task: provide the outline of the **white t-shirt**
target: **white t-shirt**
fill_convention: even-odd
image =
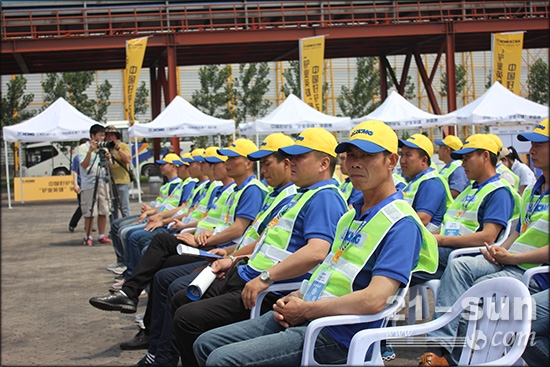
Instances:
[[[520,181],[519,185],[522,186],[527,186],[536,182],[536,178],[533,172],[527,165],[517,160],[514,160],[514,162],[511,168],[512,171],[519,177]]]
[[[78,147],[78,156],[80,164],[81,190],[86,190],[94,188],[95,182],[97,175],[97,171],[99,167],[100,158],[98,152],[92,152],[90,158],[90,162],[87,168],[82,167],[82,163],[86,157],[87,154],[90,148],[90,143],[86,142]],[[106,174],[105,169],[101,169],[100,176],[98,176],[102,179],[106,179]]]

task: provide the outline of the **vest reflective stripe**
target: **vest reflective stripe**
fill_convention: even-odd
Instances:
[[[507,183],[517,191],[519,190],[519,186],[520,178],[508,168],[508,167],[501,163],[499,163],[496,168],[496,172],[499,173],[500,177]]]
[[[472,185],[468,186],[464,191],[459,194],[449,209],[445,213],[441,228],[441,233],[445,234],[445,226],[447,223],[454,222],[459,224],[459,235],[462,235],[474,233],[479,229],[481,224],[478,221],[478,214],[481,204],[487,195],[499,188],[506,187],[514,198],[514,212],[512,216],[509,220],[513,220],[518,217],[520,204],[519,195],[508,185],[500,179],[484,185],[481,189],[473,189]],[[471,200],[464,211],[462,207],[464,202],[467,202]]]
[[[250,244],[255,241],[259,238],[259,228],[270,217],[272,212],[277,206],[280,202],[288,197],[296,195],[297,190],[295,185],[291,184],[279,193],[276,197],[266,196],[263,207],[267,208],[259,213],[247,230],[243,236],[237,247],[235,251]]]
[[[513,254],[525,253],[526,252],[541,248],[549,244],[549,196],[545,195],[541,200],[531,217],[529,224],[525,232],[520,234],[520,235],[510,247],[509,252]],[[534,196],[533,200],[533,204],[530,204],[530,199],[533,188],[532,184],[524,191],[521,214],[521,223],[525,223],[525,218],[529,209],[529,206],[534,204],[540,196]],[[526,270],[540,265],[541,264],[527,263],[517,264],[522,269]]]
[[[448,182],[450,177],[454,171],[462,165],[462,161],[460,160],[455,160],[450,163],[449,167],[444,167],[439,171],[439,175],[446,181]]]
[[[183,182],[180,178],[179,181],[177,185],[172,191],[172,192],[168,197],[162,204],[159,210],[159,212],[161,212],[171,210],[177,208],[179,205],[180,199],[183,192],[183,186],[184,188]]]
[[[203,214],[208,211],[208,207],[207,207],[213,192],[217,188],[223,184],[218,181],[211,182],[203,196],[193,207],[193,210],[190,215],[191,219],[198,220],[202,218]],[[190,204],[193,202],[194,198],[188,203]],[[199,194],[199,198],[201,194],[202,196],[202,193]]]
[[[198,222],[195,233],[196,234],[206,230],[212,230],[222,221],[221,218],[225,212],[224,210],[226,207],[225,203],[229,197],[233,192],[236,185],[233,184],[222,192],[213,205],[211,209],[207,212],[207,216],[203,219]]]
[[[156,199],[156,206],[160,206],[161,205],[169,198],[170,194],[170,187],[173,185],[178,185],[182,182],[181,178],[177,177],[177,178],[161,186],[159,191],[159,195]]]
[[[383,207],[378,212],[362,229],[358,236],[350,239],[350,234],[353,235],[361,225],[362,221],[354,220],[356,213],[354,209],[347,212],[339,221],[334,242],[330,253],[316,270],[310,279],[308,286],[313,283],[318,274],[323,271],[328,271],[332,273],[329,280],[320,297],[325,298],[338,297],[353,292],[353,282],[392,227],[400,220],[406,217],[413,219],[422,233],[422,242],[418,264],[411,272],[420,271],[435,272],[438,265],[438,252],[436,239],[423,225],[415,211],[405,200],[395,200]],[[333,264],[333,259],[346,237],[353,243],[346,247],[338,261]]]
[[[339,186],[340,190],[341,190],[346,201],[346,203],[349,199],[353,190],[353,186],[351,182],[352,181],[343,181]]]
[[[287,249],[291,239],[294,225],[299,214],[305,205],[314,195],[322,190],[335,190],[339,195],[342,201],[343,205],[348,206],[339,188],[333,184],[327,184],[319,187],[315,189],[309,190],[302,194],[298,193],[284,209],[278,214],[282,213],[281,217],[277,216],[278,220],[275,226],[266,228],[263,233],[262,237],[255,247],[255,250],[247,264],[253,269],[260,272],[269,268],[275,264],[283,260],[291,254]]]

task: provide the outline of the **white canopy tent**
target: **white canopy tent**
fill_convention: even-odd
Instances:
[[[548,107],[528,100],[515,94],[507,89],[498,82],[495,82],[484,94],[472,102],[461,108],[454,111],[457,125],[495,124],[510,123],[537,124],[543,119],[549,117],[549,112]]]
[[[8,161],[7,142],[32,142],[55,141],[77,141],[83,138],[89,138],[89,130],[91,126],[97,122],[79,111],[62,98],[59,98],[41,113],[33,118],[12,126],[3,127],[3,134],[4,140],[8,197],[9,208],[12,208],[10,191]],[[23,197],[22,179],[21,184],[22,202],[24,202]],[[22,178],[21,169],[20,176]]]
[[[136,123],[128,129],[128,133],[129,137],[134,139],[136,150],[138,152],[137,138],[160,138],[190,136],[209,136],[218,135],[218,141],[221,145],[221,139],[220,135],[235,135],[235,121],[230,119],[222,119],[210,116],[204,113],[195,107],[180,96],[176,96],[164,110],[151,122],[142,124]],[[139,167],[139,156],[136,156],[136,167]],[[138,179],[138,192],[142,193]],[[141,203],[141,194],[139,198]]]
[[[351,120],[353,126],[367,120],[378,120],[384,122],[394,130],[398,130],[416,128],[426,128],[455,123],[455,117],[453,112],[445,115],[438,115],[429,113],[422,110],[415,106],[394,90],[380,106],[369,114],[363,117]]]
[[[329,131],[349,131],[351,128],[350,117],[336,117],[328,115],[318,111],[311,107],[291,93],[277,108],[268,115],[253,122],[252,126],[246,125],[246,133],[253,134],[263,133],[268,134],[276,132],[295,133],[301,133],[304,129],[314,127],[322,127]]]

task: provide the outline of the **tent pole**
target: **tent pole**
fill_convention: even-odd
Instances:
[[[137,181],[138,197],[138,202],[142,204],[141,191],[141,187],[140,178],[141,178],[139,166],[139,157],[138,142],[137,137],[134,137],[135,148],[136,156],[136,160],[135,175]]]
[[[218,144],[219,148],[222,148],[221,143],[221,134],[218,134]]]
[[[257,175],[257,179],[260,180],[260,162],[258,159],[256,162]],[[256,133],[256,144],[258,148],[260,147],[259,140],[259,135],[260,134]]]
[[[9,177],[8,157],[7,141],[5,140],[4,139],[5,157],[6,179],[7,187],[8,203],[9,209],[12,209],[11,200],[10,186]]]
[[[24,197],[22,175],[22,144],[18,144],[19,148],[19,164],[20,182],[21,201],[22,205],[24,202]]]

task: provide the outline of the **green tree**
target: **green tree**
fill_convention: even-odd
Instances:
[[[110,95],[111,84],[106,80],[96,91],[97,101],[89,98],[85,91],[91,85],[94,80],[94,71],[84,72],[48,73],[45,81],[41,83],[45,94],[44,100],[45,106],[41,109],[43,110],[56,100],[61,97],[84,114],[97,120],[97,117],[104,119],[108,107],[110,103],[108,99]]]
[[[284,70],[283,74],[285,81],[284,85],[281,87],[281,91],[285,94],[285,98],[292,94],[293,94],[299,98],[301,98],[301,91],[300,68],[300,61],[289,61],[290,67]]]
[[[489,74],[487,76],[486,85],[485,83],[485,88],[488,89],[492,86],[493,82],[492,84],[492,71],[490,70]]]
[[[237,123],[246,122],[247,116],[251,116],[254,121],[258,117],[262,117],[266,114],[268,109],[271,105],[271,102],[263,99],[264,95],[268,92],[271,81],[267,78],[269,73],[269,67],[267,62],[260,63],[250,63],[247,69],[245,64],[240,64],[239,69],[239,76],[235,80],[234,85],[235,89],[234,93],[235,97],[235,119]]]
[[[219,65],[207,65],[200,68],[199,73],[200,89],[193,92],[191,103],[197,108],[208,115],[220,118],[231,118],[233,113],[228,107],[228,103],[233,101],[234,94],[233,83],[227,83],[232,73],[231,66],[227,65],[223,67]],[[197,147],[204,147],[208,145],[208,137],[198,137],[195,141]]]
[[[467,82],[467,69],[462,65],[460,64],[455,66],[456,88],[456,95],[461,94],[465,87]],[[447,72],[442,72],[441,76],[440,89],[439,94],[443,97],[447,96]]]
[[[367,58],[366,57],[357,58],[357,75],[354,80],[354,84],[351,89],[346,86],[342,86],[341,90],[341,94],[338,98],[337,102],[343,114],[352,118],[356,118],[364,116],[373,111],[380,103],[373,103],[373,97],[379,94],[380,88],[380,73],[378,67],[376,58],[372,57]]]
[[[532,64],[529,70],[527,81],[528,89],[528,96],[527,98],[537,103],[543,104],[548,106],[550,101],[549,98],[549,71],[548,64],[542,60],[544,59],[539,58]]]
[[[35,111],[29,111],[25,110],[33,100],[35,94],[25,94],[27,80],[23,75],[19,75],[8,82],[6,95],[0,99],[0,113],[2,126],[6,126],[15,124],[28,119],[35,115]]]
[[[142,81],[137,90],[134,102],[134,113],[135,115],[147,113],[148,107],[147,100],[149,96],[149,92],[147,88],[146,87],[146,83]]]

